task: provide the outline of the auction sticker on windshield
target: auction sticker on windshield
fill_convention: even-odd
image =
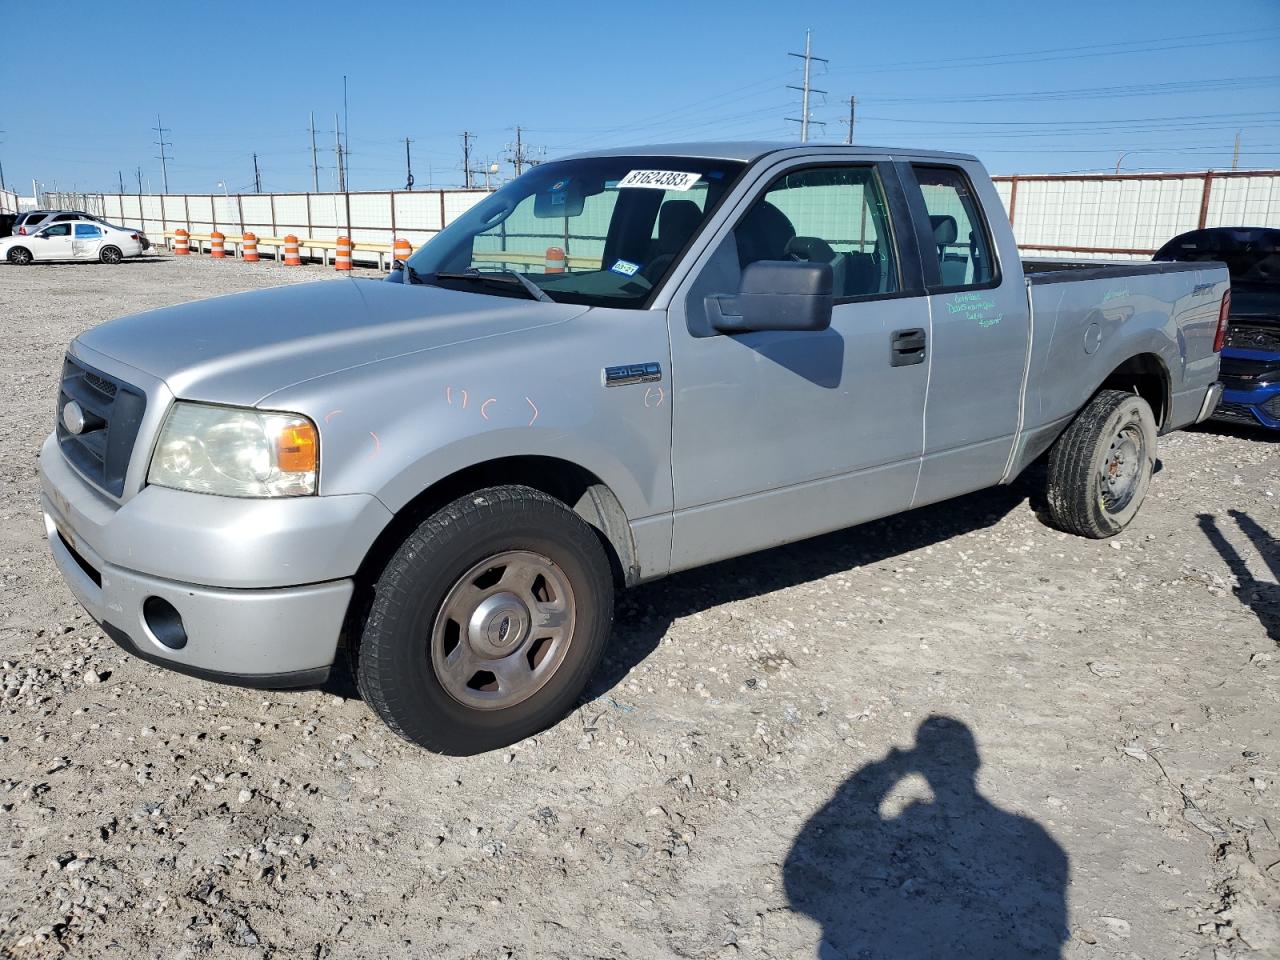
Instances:
[[[633,170],[618,182],[618,188],[643,188],[682,191],[688,191],[700,178],[702,174],[685,172],[654,170]]]

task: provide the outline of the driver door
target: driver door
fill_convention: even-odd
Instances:
[[[72,224],[65,222],[53,224],[37,232],[34,243],[30,244],[33,258],[39,260],[64,260],[73,258],[72,240]]]
[[[915,237],[901,186],[891,162],[858,162],[836,155],[828,162],[784,161],[765,171],[675,294],[669,311],[674,395],[672,461],[675,512],[671,570],[676,570],[814,535],[909,508],[923,454],[928,310]],[[737,292],[744,265],[753,261],[788,259],[832,264],[834,301],[830,328],[821,332],[761,331],[728,335],[709,327],[705,298]]]
[[[96,260],[103,242],[103,230],[98,224],[78,222],[73,225],[74,229],[72,241],[72,254],[75,259]]]

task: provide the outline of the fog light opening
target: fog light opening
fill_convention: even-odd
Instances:
[[[143,616],[147,627],[155,639],[168,648],[176,650],[185,647],[188,638],[180,615],[174,606],[165,599],[155,596],[150,596],[143,602]]]

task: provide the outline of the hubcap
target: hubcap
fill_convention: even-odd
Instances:
[[[432,664],[444,688],[456,700],[469,707],[487,710],[503,709],[522,702],[543,687],[564,660],[572,638],[575,619],[575,605],[571,586],[562,570],[549,558],[527,551],[508,551],[484,560],[463,574],[448,592],[435,619],[430,640]]]
[[[1146,458],[1145,438],[1139,426],[1131,423],[1122,427],[1113,438],[1101,468],[1101,494],[1103,507],[1110,513],[1122,511],[1131,503],[1137,491]]]

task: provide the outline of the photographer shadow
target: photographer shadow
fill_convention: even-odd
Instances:
[[[785,888],[791,907],[822,924],[819,960],[904,960],[947,957],[999,960],[1056,960],[1067,937],[1066,891],[1069,857],[1036,821],[999,809],[977,791],[975,779],[980,760],[973,734],[963,722],[935,715],[920,724],[915,745],[909,752],[897,749],[854,772],[822,809],[809,820],[793,844],[784,867]],[[905,799],[893,791],[906,777],[926,781],[933,799]],[[881,808],[906,803],[896,814]]]

